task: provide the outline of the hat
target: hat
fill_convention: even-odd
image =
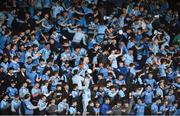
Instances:
[[[124,31],[120,30],[117,32],[121,35],[124,33],[122,32]]]
[[[69,47],[71,45],[69,43],[65,43],[61,46],[65,47]]]
[[[88,74],[92,74],[92,70],[90,69],[88,69],[87,72]]]

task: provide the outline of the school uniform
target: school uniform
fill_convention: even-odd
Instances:
[[[0,103],[1,114],[4,115],[8,115],[9,113],[9,105],[7,104],[9,104],[7,100],[3,99]]]
[[[146,104],[142,103],[140,104],[136,104],[134,108],[136,110],[136,114],[137,116],[142,115],[140,116],[144,115],[144,111],[145,111]]]
[[[18,100],[13,99],[11,102],[11,111],[13,115],[17,115],[20,114],[21,102],[22,101]]]
[[[22,98],[23,99],[26,94],[30,94],[29,89],[24,87],[21,87],[19,90],[19,94],[20,98]]]
[[[34,113],[35,106],[32,104],[30,100],[24,100],[23,102],[24,114],[27,115],[33,115]]]
[[[58,113],[62,115],[65,115],[66,113],[67,111],[68,113],[69,107],[68,103],[62,101],[62,103],[61,101],[58,105]]]
[[[13,87],[9,86],[11,87],[8,87],[6,91],[8,95],[9,95],[11,99],[17,94],[18,94],[18,92],[17,88]]]
[[[157,114],[159,110],[157,109],[159,109],[157,103],[153,103],[151,106],[151,114],[156,115]]]
[[[77,112],[77,108],[72,106],[69,108],[69,114],[72,115],[76,114]]]
[[[40,99],[38,102],[39,110],[39,114],[41,115],[45,115],[46,111],[45,112],[46,108],[46,102]]]

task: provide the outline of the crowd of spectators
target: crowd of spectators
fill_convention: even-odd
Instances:
[[[1,0],[0,3],[0,113],[3,115],[7,114],[19,115],[23,114],[30,115],[122,115],[180,115],[180,100],[179,96],[180,90],[180,25],[178,9],[173,9],[167,0]]]

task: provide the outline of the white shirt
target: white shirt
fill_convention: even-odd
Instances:
[[[115,59],[119,56],[115,55],[111,55],[107,58],[112,62],[111,67],[116,68],[118,68],[117,59]]]
[[[82,96],[82,100],[85,101],[90,101],[91,99],[91,93],[90,89],[84,89]]]
[[[84,80],[84,78],[82,76],[76,75],[74,76],[73,76],[72,80],[73,84],[77,84],[78,85],[78,89],[81,90],[83,86],[82,83]]]

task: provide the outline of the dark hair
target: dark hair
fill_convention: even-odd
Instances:
[[[30,96],[30,94],[26,94],[24,97],[24,99],[28,99]]]

